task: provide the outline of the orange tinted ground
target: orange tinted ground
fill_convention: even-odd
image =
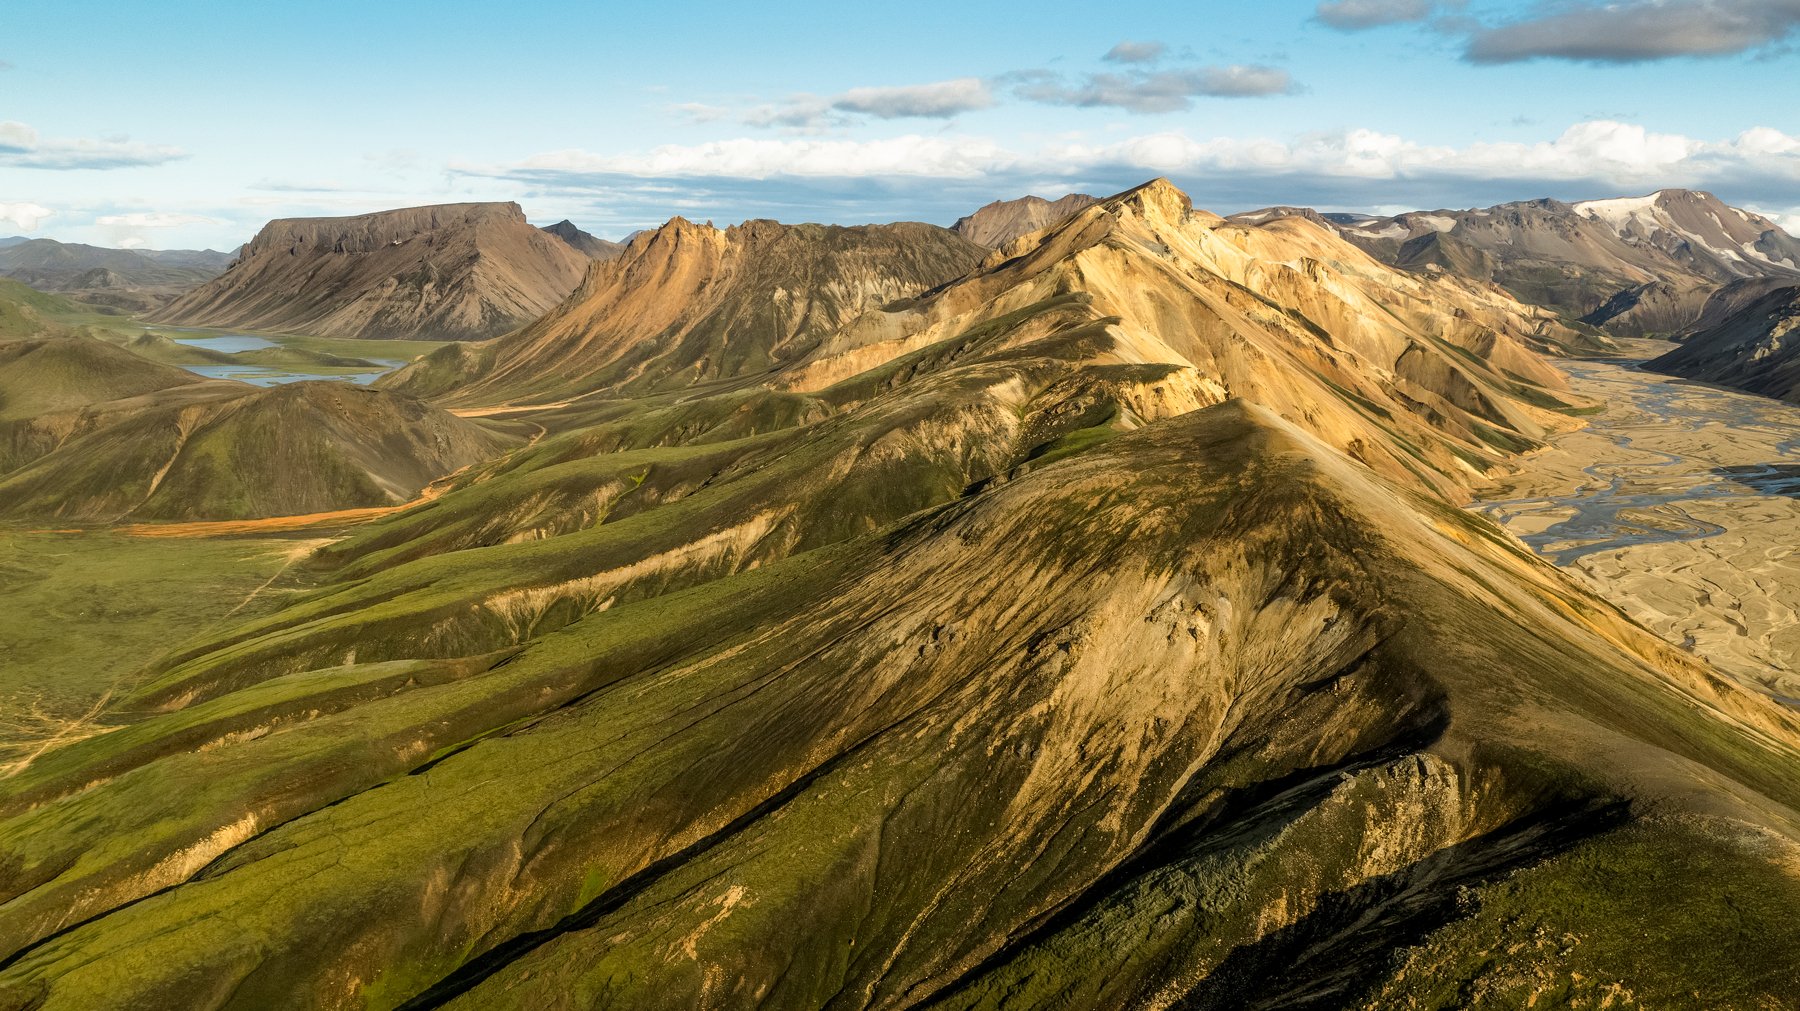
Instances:
[[[119,532],[130,536],[151,537],[201,537],[255,534],[311,529],[316,527],[357,524],[395,513],[427,500],[428,496],[423,493],[419,498],[394,506],[357,508],[316,513],[243,520],[201,521],[166,523],[133,523],[114,528]]]

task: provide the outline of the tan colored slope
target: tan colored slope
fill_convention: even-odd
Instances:
[[[985,252],[944,229],[913,223],[848,228],[755,221],[722,230],[676,218],[658,230],[637,235],[619,258],[596,264],[578,290],[556,310],[518,332],[479,346],[446,348],[383,380],[381,386],[476,408],[513,402],[538,403],[590,392],[633,393],[680,389],[711,380],[762,377],[807,353],[836,328],[868,309],[920,294],[969,270]]]
[[[1566,412],[1579,399],[1558,400],[1564,381],[1529,349],[1554,345],[1569,333],[1546,312],[1521,305],[1490,286],[1448,278],[1424,278],[1387,268],[1321,226],[1291,217],[1256,226],[1235,225],[1192,208],[1185,194],[1160,180],[1086,209],[1061,225],[995,252],[977,272],[916,303],[867,313],[776,379],[785,389],[818,390],[902,355],[1072,294],[1083,306],[1082,323],[1095,325],[1108,359],[1123,365],[1161,364],[1172,370],[1162,388],[1194,407],[1239,397],[1266,405],[1391,476],[1449,487],[1552,432],[1575,426]],[[1066,323],[1047,317],[1043,327],[1018,329],[1016,340],[1035,339]]]
[[[159,323],[283,331],[352,338],[480,339],[495,336],[538,317],[578,285],[591,260],[562,239],[529,225],[516,203],[469,203],[410,208],[349,217],[275,220],[267,224],[228,271],[149,317]]]

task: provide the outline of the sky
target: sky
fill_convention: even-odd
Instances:
[[[272,217],[344,214],[462,200],[516,200],[535,224],[566,219],[610,239],[679,215],[723,224],[755,217],[849,223],[916,219],[945,224],[993,199],[1083,191],[1103,196],[1162,174],[1221,214],[1276,204],[1373,211],[1477,206],[1546,196],[1574,200],[1682,187],[1706,189],[1800,231],[1800,0],[1465,0],[1343,0],[1247,3],[1034,0],[1031,4],[910,0],[904,4],[657,2],[202,2],[198,0],[7,0],[0,8],[0,232],[129,247],[234,249]]]

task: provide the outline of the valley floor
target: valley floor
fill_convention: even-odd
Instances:
[[[1529,459],[1521,472],[1483,491],[1475,505],[1546,556],[1579,575],[1640,623],[1754,688],[1800,706],[1800,460],[1800,408],[1767,398],[1643,371],[1638,364],[1670,349],[1667,341],[1627,341],[1626,358],[1563,363],[1574,391],[1608,404],[1587,428],[1558,437],[1551,448]]]

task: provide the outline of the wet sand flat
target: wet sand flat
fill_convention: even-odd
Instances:
[[[1604,400],[1608,406],[1586,429],[1565,435],[1526,462],[1521,472],[1482,491],[1473,507],[1500,521],[1540,553],[1578,574],[1643,624],[1750,686],[1791,701],[1800,695],[1800,409],[1777,401],[1641,371],[1637,364],[1670,348],[1664,341],[1633,341],[1625,359],[1561,363],[1577,392]]]

